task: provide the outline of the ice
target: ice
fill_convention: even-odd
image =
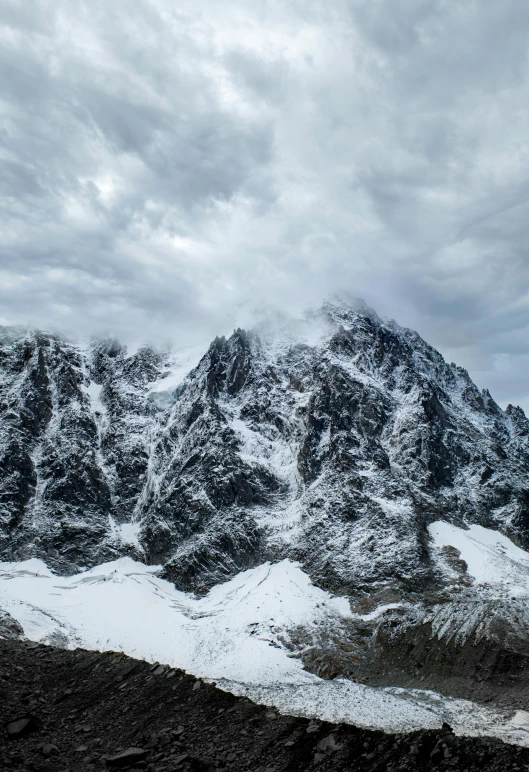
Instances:
[[[32,558],[27,560],[11,564],[0,563],[0,576],[3,571],[5,566],[16,566],[16,573],[20,575],[26,575],[38,577],[54,577],[52,572],[43,561],[37,558]]]
[[[156,576],[162,567],[146,566],[129,558],[120,558],[71,577],[56,577],[48,571],[44,576],[40,561],[0,564],[0,604],[25,626],[31,622],[37,610],[49,615],[49,630],[40,622],[35,638],[40,640],[57,631],[58,624],[67,635],[88,648],[122,650],[144,659],[164,661],[204,677],[250,680],[266,683],[313,680],[317,677],[304,672],[299,661],[288,658],[276,642],[277,634],[286,627],[349,613],[348,601],[333,597],[315,587],[297,565],[287,561],[250,570],[215,588],[204,598],[199,599],[175,589],[172,584]]]

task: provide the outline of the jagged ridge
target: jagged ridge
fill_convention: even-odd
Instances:
[[[262,560],[287,556],[299,560],[319,585],[358,596],[390,589],[395,598],[439,583],[439,567],[431,560],[426,527],[434,520],[481,524],[500,530],[525,547],[529,540],[529,424],[520,407],[502,411],[487,391],[480,392],[463,369],[448,363],[415,333],[378,318],[372,310],[332,301],[297,326],[285,323],[216,339],[194,369],[175,387],[163,394],[163,382],[175,356],[146,346],[130,356],[117,341],[102,341],[82,347],[48,334],[4,329],[0,346],[0,555],[7,560],[39,555],[66,573],[129,552],[149,562],[162,562],[179,588],[201,590]]]

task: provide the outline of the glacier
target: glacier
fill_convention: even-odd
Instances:
[[[449,698],[429,690],[371,687],[342,678],[324,680],[304,670],[300,659],[292,657],[281,643],[295,625],[336,626],[345,617],[356,616],[347,601],[315,586],[299,565],[287,560],[250,569],[211,589],[207,595],[200,597],[180,591],[160,576],[161,566],[146,566],[127,557],[106,563],[70,577],[57,576],[39,559],[0,564],[0,606],[19,622],[30,640],[98,650],[116,650],[137,658],[181,668],[234,693],[293,714],[397,732],[439,727],[446,721],[460,734],[495,736],[512,743],[529,746],[529,715],[522,710],[500,710],[485,707],[467,700]],[[507,549],[492,531],[469,535],[459,528],[441,536],[443,522],[431,526],[437,546],[446,541],[459,544],[472,537],[476,549],[489,550],[491,544],[501,546],[496,551],[497,565],[503,561],[506,571],[495,571],[496,583],[508,591],[517,561],[527,562],[527,554],[519,555],[513,544]]]

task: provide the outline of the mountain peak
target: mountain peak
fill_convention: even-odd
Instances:
[[[260,554],[300,556],[313,575],[335,588],[359,586],[380,580],[393,560],[393,576],[427,576],[419,532],[434,514],[462,522],[492,522],[529,540],[524,463],[529,468],[526,419],[511,409],[507,415],[459,369],[451,366],[417,335],[395,325],[386,325],[364,301],[343,294],[327,299],[320,309],[302,320],[280,320],[255,334],[236,329],[230,338],[216,338],[206,356],[193,350],[178,359],[149,349],[149,356],[119,357],[120,345],[96,344],[82,348],[56,340],[29,357],[23,342],[0,343],[4,375],[0,396],[6,407],[0,422],[3,449],[0,515],[6,528],[1,554],[22,557],[60,555],[68,565],[85,565],[124,550],[165,563],[167,572],[181,585],[195,590],[254,562]],[[119,542],[109,519],[118,525],[134,521],[138,539],[135,546]],[[374,562],[362,546],[361,529],[370,532],[381,556]],[[396,551],[383,545],[387,529],[403,547]],[[314,548],[323,537],[328,556]],[[350,545],[335,552],[331,540]],[[486,482],[475,486],[488,468]]]
[[[363,315],[375,321],[379,322],[380,318],[374,309],[367,304],[363,299],[344,292],[345,293],[334,293],[327,298],[322,304],[322,310],[336,315],[353,313]]]

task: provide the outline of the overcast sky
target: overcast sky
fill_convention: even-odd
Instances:
[[[100,2],[75,0],[5,0],[0,6],[0,196],[0,323],[23,323],[78,333],[113,331],[122,337],[170,335],[179,340],[222,332],[245,320],[252,308],[270,305],[296,310],[339,288],[365,298],[380,313],[416,329],[449,358],[468,368],[480,387],[488,387],[502,406],[511,401],[529,408],[529,4],[519,0],[331,0],[107,0]]]

